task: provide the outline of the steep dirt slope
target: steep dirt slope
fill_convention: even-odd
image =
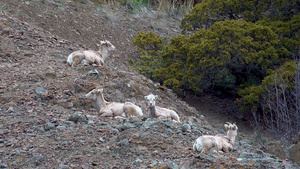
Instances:
[[[196,136],[188,136],[189,141],[179,141],[184,139],[180,138],[175,134],[175,129],[180,129],[180,124],[170,122],[150,121],[144,124],[145,118],[134,119],[130,121],[102,119],[96,119],[88,125],[78,124],[68,120],[72,114],[77,113],[88,115],[98,115],[95,111],[83,97],[88,91],[100,85],[105,89],[107,100],[122,101],[129,100],[135,102],[142,107],[146,115],[146,106],[142,98],[151,92],[160,94],[162,99],[160,104],[174,107],[180,114],[182,121],[186,121],[188,117],[183,115],[183,113],[196,115],[196,110],[178,99],[175,95],[144,77],[129,70],[125,71],[119,68],[113,63],[108,62],[108,65],[97,69],[99,74],[94,74],[95,69],[91,67],[74,69],[65,64],[65,54],[71,48],[77,48],[78,44],[61,39],[44,30],[1,13],[0,21],[1,25],[1,85],[0,89],[1,113],[0,138],[1,150],[1,167],[16,168],[22,167],[27,168],[56,168],[61,164],[65,164],[72,168],[88,166],[97,168],[101,166],[105,167],[122,166],[131,166],[133,161],[139,156],[148,157],[150,162],[152,152],[166,157],[177,154],[175,146],[182,152],[187,149]],[[147,132],[147,125],[155,125],[154,129],[159,128],[169,128],[174,130],[168,133],[155,134]],[[163,152],[161,148],[167,145],[173,145],[168,147],[169,151]],[[129,159],[117,160],[124,155]],[[124,145],[119,151],[119,144]],[[203,124],[209,125],[204,122],[197,122]],[[176,140],[172,140],[173,134]],[[175,142],[181,142],[178,146]],[[125,139],[124,143],[120,142]],[[163,141],[168,138],[166,142]]]
[[[175,19],[150,10],[145,10],[135,11],[134,14],[130,13],[126,6],[112,5],[114,6],[96,5],[88,1],[85,3],[75,3],[69,0],[57,1],[53,0],[47,1],[34,0],[30,1],[8,0],[2,0],[0,4],[2,10],[7,13],[31,24],[42,28],[62,38],[71,42],[77,42],[78,45],[73,47],[71,46],[61,53],[65,57],[71,52],[78,49],[97,49],[97,44],[101,40],[110,40],[117,48],[117,50],[109,61],[115,66],[128,71],[128,59],[139,57],[135,47],[131,43],[132,38],[140,31],[146,32],[153,31],[163,37],[169,38],[177,35],[180,31],[179,26],[180,18]],[[204,98],[188,97],[184,100],[191,102],[200,111],[205,114],[208,120],[213,123],[216,127],[220,127],[224,123],[228,120],[238,122],[241,131],[247,135],[253,132],[251,127],[249,127],[249,123],[240,123],[238,119],[228,119],[228,115],[232,110],[232,100],[220,102],[220,99],[209,96]],[[220,109],[215,108],[211,109],[216,103]],[[220,123],[221,125],[215,125]]]
[[[123,6],[112,9],[97,7],[90,3],[84,4],[67,1],[33,1],[1,0],[0,5],[2,11],[0,15],[0,75],[0,168],[179,168],[204,168],[208,167],[225,168],[294,168],[292,164],[287,161],[278,159],[276,156],[265,153],[251,146],[251,141],[244,139],[238,139],[232,155],[226,154],[205,155],[196,153],[191,150],[194,140],[202,134],[213,134],[222,133],[206,122],[198,111],[181,100],[168,89],[127,68],[127,58],[136,56],[136,52],[130,41],[137,30],[153,30],[164,35],[173,36],[177,33],[171,27],[175,22],[166,23],[159,19],[154,21],[145,19],[141,16],[133,16],[127,13]],[[142,107],[145,117],[125,119],[108,119],[98,118],[95,110],[84,96],[89,90],[101,85],[105,91],[105,98],[110,101],[131,101]],[[117,47],[117,51],[113,53],[104,66],[96,69],[92,66],[72,68],[65,63],[66,58],[69,53],[80,48],[89,48],[96,49],[96,44],[99,40],[108,39]],[[148,110],[144,100],[144,96],[153,93],[159,95],[158,105],[176,110],[181,118],[182,123],[147,118]],[[88,120],[78,114],[96,116]],[[74,120],[73,116],[79,116],[84,118],[81,122]],[[165,26],[163,30],[158,28]]]
[[[53,34],[80,44],[84,44],[86,48],[97,49],[96,45],[101,40],[110,40],[117,48],[116,57],[122,58],[122,62],[127,64],[128,57],[136,57],[136,51],[131,42],[132,37],[139,31],[153,31],[165,37],[172,37],[179,33],[179,20],[175,20],[171,18],[159,17],[150,10],[145,10],[141,15],[138,11],[134,14],[129,13],[126,7],[116,5],[112,8],[108,8],[104,5],[96,5],[88,1],[85,3],[78,3],[68,0],[57,1],[53,0],[46,1],[36,0],[29,1],[9,0],[4,0],[0,2],[2,10],[18,18],[22,21],[25,21],[45,29]]]

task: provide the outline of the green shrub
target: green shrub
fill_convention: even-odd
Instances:
[[[228,20],[221,22],[216,22],[210,29],[197,31],[189,37],[186,37],[181,35],[172,39],[170,44],[163,51],[161,57],[166,65],[158,70],[154,77],[164,79],[164,84],[170,87],[189,89],[198,92],[204,90],[208,90],[214,87],[228,88],[234,88],[250,81],[258,81],[264,77],[269,69],[273,68],[278,62],[278,56],[275,47],[278,42],[277,36],[272,30],[267,27],[247,22],[243,22],[234,20]]]
[[[277,20],[285,21],[289,20],[300,12],[300,6],[298,0],[276,0],[272,1],[266,0],[257,0],[253,1],[245,0],[204,0],[193,8],[191,12],[184,17],[181,23],[181,27],[184,33],[191,31],[193,32],[202,28],[206,29],[213,25],[216,21],[223,21],[227,19],[239,19],[254,23],[265,18],[269,18],[273,21],[279,21]]]
[[[146,76],[153,79],[156,71],[162,64],[161,59],[159,56],[163,48],[163,42],[162,38],[156,35],[152,31],[147,33],[142,32],[138,32],[138,35],[135,36],[132,41],[135,46],[137,46],[138,51],[139,51],[141,56],[140,61],[140,62],[135,63],[133,61],[131,65],[133,69],[134,69],[138,72],[145,75]]]

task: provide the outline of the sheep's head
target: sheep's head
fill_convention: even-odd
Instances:
[[[101,43],[96,45],[99,46],[101,48],[105,48],[109,51],[114,51],[116,49],[114,45],[110,44],[112,43],[106,40],[105,41],[101,41],[99,42]]]
[[[228,122],[223,126],[228,130],[232,130],[237,131],[238,129],[238,128],[235,123],[232,124]]]
[[[85,95],[85,98],[93,100],[96,100],[97,96],[103,93],[103,89],[101,88],[96,88],[98,89],[94,89]]]
[[[238,128],[235,123],[232,124],[228,122],[223,126],[228,130],[227,132],[227,136],[232,142],[232,144],[234,144],[236,136],[237,136],[237,132]]]
[[[149,94],[149,95],[144,97],[148,102],[149,107],[155,107],[155,100],[159,97],[157,95]]]

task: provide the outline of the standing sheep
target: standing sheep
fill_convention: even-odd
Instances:
[[[160,107],[155,105],[155,101],[158,97],[157,95],[149,94],[149,95],[144,97],[148,102],[149,107],[150,111],[150,117],[155,117],[159,119],[170,119],[174,120],[178,122],[180,122],[180,119],[178,115],[175,111],[165,108]]]
[[[143,114],[142,109],[134,104],[130,102],[123,103],[115,102],[108,102],[104,99],[103,94],[103,90],[102,88],[100,89],[95,89],[91,91],[87,94],[84,96],[88,99],[89,99],[93,100],[95,108],[100,115],[100,116],[107,117],[115,117],[119,116],[124,117],[138,116],[142,116]]]
[[[104,65],[104,60],[109,56],[109,52],[115,50],[115,46],[114,46],[108,41],[100,41],[99,50],[100,51],[86,50],[82,50],[76,51],[70,54],[67,59],[67,63],[72,67],[74,67],[81,63],[86,64],[86,63],[91,64],[89,65],[95,64],[98,66]]]

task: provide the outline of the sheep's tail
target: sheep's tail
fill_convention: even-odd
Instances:
[[[71,67],[73,60],[73,54],[72,53],[68,56],[67,61],[67,62]]]
[[[193,146],[193,150],[196,151],[201,151],[203,148],[202,142],[197,140],[196,140]]]
[[[141,116],[143,116],[143,113],[141,108],[139,107],[136,108],[138,114]]]

